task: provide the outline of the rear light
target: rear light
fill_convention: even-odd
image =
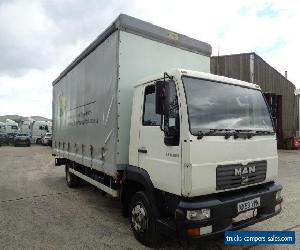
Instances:
[[[200,228],[191,228],[187,230],[187,235],[191,237],[201,236],[200,235]]]
[[[205,235],[211,233],[212,233],[212,225],[207,226],[198,228],[193,228],[187,229],[187,235],[191,237],[196,237],[201,235]]]
[[[212,225],[210,225],[208,226],[202,227],[200,228],[201,234],[202,235],[203,235],[207,234],[212,233]]]

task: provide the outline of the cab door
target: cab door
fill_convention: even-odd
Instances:
[[[174,81],[168,81],[169,91],[169,120],[164,122],[164,126],[161,126],[161,115],[156,113],[156,94],[157,88],[154,82],[144,87],[144,102],[140,130],[140,136],[138,152],[138,157],[139,167],[145,169],[148,173],[155,188],[179,195],[181,194],[181,150],[180,133],[178,136],[178,142],[172,145],[165,141],[165,128],[167,123],[170,128],[173,129],[177,126],[178,134],[180,130],[179,127],[179,110],[177,92],[176,86]]]

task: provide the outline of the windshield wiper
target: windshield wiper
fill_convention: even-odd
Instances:
[[[275,134],[273,131],[261,130],[256,130],[252,132],[255,132],[255,134],[268,134],[266,135],[273,134],[271,135]]]
[[[249,139],[256,135],[268,135],[273,134],[275,133],[271,131],[261,130],[233,130],[233,133],[234,139],[240,138],[244,138],[244,139],[248,138]]]
[[[209,136],[215,134],[219,132],[221,132],[221,135],[224,135],[225,139],[228,139],[232,136],[236,139],[240,138],[249,139],[256,135],[265,135],[274,134],[274,132],[270,131],[259,130],[243,129],[210,129],[208,130],[199,130],[197,134],[197,139],[201,139],[205,136]]]
[[[233,130],[233,135],[234,139],[242,138],[247,139],[248,139],[252,138],[253,134],[253,130],[242,130],[236,129],[238,130]]]
[[[217,132],[229,131],[226,129],[210,129],[207,131],[201,131],[203,130],[198,131],[197,135],[197,139],[201,139],[205,136],[208,136],[213,134]]]

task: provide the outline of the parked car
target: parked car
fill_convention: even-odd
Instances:
[[[31,146],[31,142],[30,137],[28,134],[21,133],[17,134],[14,138],[14,146],[22,145],[29,146],[27,147]]]
[[[41,142],[43,146],[44,145],[48,145],[51,146],[52,144],[52,133],[46,133],[42,138]]]

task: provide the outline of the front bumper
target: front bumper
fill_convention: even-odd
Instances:
[[[283,188],[280,184],[270,183],[260,185],[249,188],[232,191],[185,200],[180,201],[175,213],[175,219],[162,219],[158,221],[158,230],[162,233],[166,233],[169,235],[185,239],[190,238],[204,238],[217,236],[221,236],[226,230],[237,230],[270,218],[280,213],[281,208],[275,212],[275,206],[281,203],[282,199],[276,201],[276,193]],[[259,197],[260,197],[260,205],[257,209],[257,215],[253,217],[237,222],[233,222],[233,220],[239,213],[237,207],[237,203],[253,199]],[[211,212],[211,218],[200,221],[190,221],[186,219],[186,210],[200,209],[202,208],[210,208]],[[200,227],[200,235],[191,237],[187,233],[188,229],[195,229]],[[201,228],[209,227],[213,230],[209,233],[201,234]]]

